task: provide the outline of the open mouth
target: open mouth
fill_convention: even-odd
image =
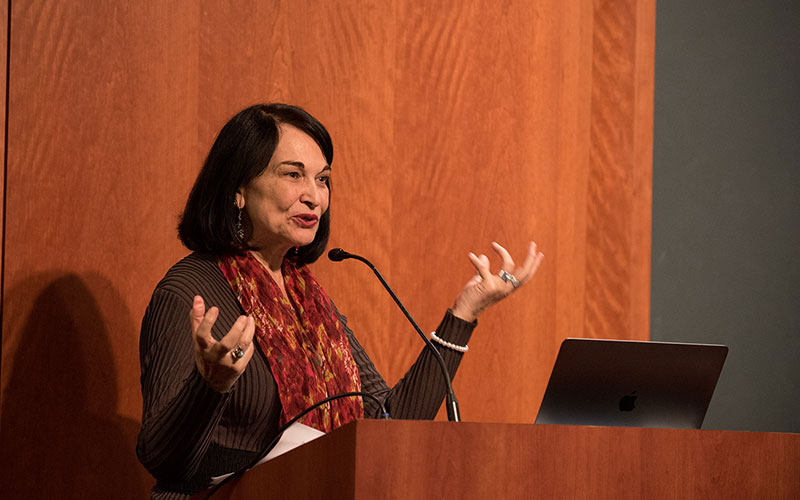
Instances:
[[[317,224],[318,218],[316,215],[311,214],[300,214],[293,217],[296,222],[303,227],[312,227]]]

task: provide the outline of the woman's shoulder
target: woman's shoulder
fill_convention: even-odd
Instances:
[[[207,307],[215,306],[219,308],[221,321],[216,321],[215,330],[225,327],[222,334],[230,327],[241,312],[241,307],[236,296],[218,265],[216,256],[206,254],[192,253],[173,265],[155,287],[144,315],[142,331],[163,331],[163,324],[174,324],[187,325],[186,315],[192,306],[193,298],[198,295],[204,299]]]
[[[198,294],[207,294],[209,290],[219,289],[224,291],[228,286],[227,281],[218,266],[216,257],[212,255],[199,253],[191,253],[172,266],[156,286],[156,291],[164,291],[179,295],[186,295],[192,297]]]

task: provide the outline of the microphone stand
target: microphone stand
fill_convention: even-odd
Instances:
[[[368,266],[373,272],[398,306],[429,349],[431,350],[440,367],[446,383],[447,392],[446,397],[446,408],[449,422],[460,422],[460,413],[458,403],[453,389],[449,372],[439,351],[422,331],[415,321],[374,265],[366,259],[358,255],[347,252],[340,248],[330,250],[328,256],[330,260],[338,262],[342,260],[351,258],[362,262]]]

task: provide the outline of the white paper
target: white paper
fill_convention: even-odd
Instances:
[[[264,463],[291,450],[315,439],[325,434],[325,433],[296,421],[285,431],[276,445],[257,465]],[[229,473],[221,476],[212,478],[212,486],[217,484],[233,473]]]

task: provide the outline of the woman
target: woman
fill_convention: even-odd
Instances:
[[[179,237],[192,253],[171,268],[157,286],[143,319],[140,344],[143,415],[137,450],[140,460],[157,480],[151,498],[182,499],[208,486],[210,478],[240,469],[252,461],[276,435],[279,427],[316,401],[344,392],[365,391],[382,400],[393,418],[433,419],[444,397],[445,385],[431,352],[425,349],[403,379],[389,389],[338,312],[306,266],[324,253],[330,226],[330,177],[333,152],[330,138],[324,127],[300,107],[272,104],[249,107],[232,118],[221,130],[192,189],[179,226]],[[468,255],[478,273],[465,285],[434,334],[450,373],[455,373],[478,314],[532,277],[542,257],[533,244],[523,266],[517,268],[504,248],[493,244],[503,263],[501,277],[490,272],[488,257]],[[376,418],[379,408],[367,398],[342,398],[311,412],[301,422],[327,432],[357,418]]]

